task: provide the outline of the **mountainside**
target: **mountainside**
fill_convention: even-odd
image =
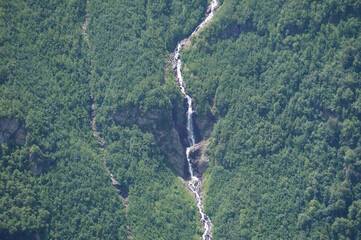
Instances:
[[[65,3],[61,1],[1,1],[1,56],[0,117],[2,135],[10,132],[10,137],[1,139],[0,194],[0,239],[59,239],[122,238],[126,232],[124,208],[114,189],[102,164],[100,150],[90,131],[90,102],[87,78],[88,61],[86,45],[81,32],[81,27],[85,13],[85,1],[76,1]]]
[[[185,155],[176,127],[182,128],[184,119],[182,97],[178,91],[170,64],[169,50],[176,46],[176,41],[191,31],[204,15],[207,1],[159,1],[115,1],[111,2],[91,1],[19,1],[1,1],[1,47],[0,130],[1,150],[0,231],[1,239],[141,239],[196,239],[201,236],[195,203],[177,175],[184,176]],[[94,96],[96,127],[105,140],[105,154],[109,168],[119,182],[122,193],[128,194],[129,203],[127,209],[123,204],[103,163],[101,147],[93,136],[90,124],[92,100]],[[179,111],[171,113],[177,107]],[[166,35],[158,33],[166,31]]]
[[[210,12],[208,0],[114,0],[30,1],[13,0],[0,2],[0,195],[0,239],[201,239],[202,229],[196,200],[184,180],[189,180],[186,149],[190,144],[187,139],[187,103],[176,81],[176,72],[171,60],[178,42],[188,37]],[[286,1],[224,0],[218,2],[219,8],[210,22],[187,41],[180,53],[182,71],[187,92],[193,99],[195,143],[188,154],[196,176],[203,179],[202,190],[205,214],[213,221],[212,239],[361,239],[361,0]]]
[[[186,82],[188,91],[194,97],[197,114],[201,120],[211,115],[217,120],[208,149],[211,164],[206,173],[206,197],[205,208],[214,223],[214,239],[248,239],[252,238],[269,239],[361,239],[361,217],[361,104],[361,18],[361,1],[224,1],[212,23],[183,55]]]

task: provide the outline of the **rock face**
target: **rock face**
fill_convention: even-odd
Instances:
[[[198,115],[195,113],[194,121],[195,123],[195,129],[197,137],[202,140],[206,140],[206,139],[210,138],[216,119],[213,115],[209,114],[206,116],[202,115]]]
[[[116,123],[123,126],[128,126],[132,124],[135,124],[139,126],[143,132],[145,132],[153,134],[156,142],[162,152],[166,157],[168,161],[173,167],[177,174],[184,177],[186,173],[187,165],[186,160],[185,151],[183,147],[178,133],[175,128],[171,117],[166,117],[160,110],[156,110],[143,115],[137,108],[119,108],[112,116]]]
[[[0,143],[8,143],[14,140],[16,144],[20,145],[24,145],[25,141],[25,130],[24,128],[20,122],[13,118],[0,118]]]
[[[187,102],[185,98],[182,103],[183,104],[177,104],[176,102],[172,103],[173,108],[172,111],[172,117],[175,128],[177,131],[181,141],[182,146],[184,147],[184,152],[189,143],[187,137],[186,116]]]
[[[196,144],[190,149],[189,156],[191,162],[196,175],[198,176],[196,177],[201,177],[204,173],[207,168],[209,160],[207,156],[206,155],[206,150],[209,144],[209,141],[202,141]]]

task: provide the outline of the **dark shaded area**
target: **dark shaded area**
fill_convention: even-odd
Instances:
[[[13,118],[7,118],[4,117],[0,118],[0,144],[5,143],[12,145],[16,144],[19,145],[24,145],[26,136],[24,126],[23,128],[23,123]]]

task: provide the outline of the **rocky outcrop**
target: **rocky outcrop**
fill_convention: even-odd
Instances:
[[[206,139],[210,138],[211,134],[213,130],[214,125],[216,122],[216,118],[211,114],[206,115],[208,116],[203,115],[199,115],[195,113],[194,115],[195,129],[197,137],[202,140],[206,140]]]
[[[123,126],[129,126],[135,124],[144,132],[150,133],[154,136],[155,140],[161,151],[166,157],[169,163],[171,164],[178,175],[184,177],[186,173],[186,158],[183,145],[182,145],[179,134],[175,128],[171,117],[165,116],[163,112],[159,110],[152,111],[145,114],[141,113],[136,107],[128,108],[123,107],[118,109],[112,116],[112,117],[116,123]]]
[[[183,146],[182,145],[177,131],[173,128],[168,132],[164,131],[159,132],[159,135],[156,135],[156,140],[160,146],[160,150],[165,154],[169,162],[174,168],[178,175],[179,175],[183,177],[187,174],[185,169],[187,169],[186,166],[186,158]]]
[[[209,141],[201,141],[190,148],[189,155],[190,160],[194,171],[197,176],[197,177],[201,177],[204,173],[207,168],[209,160],[207,156],[206,155],[206,150],[209,144]]]
[[[24,145],[25,141],[25,130],[21,122],[13,118],[0,118],[0,143],[8,143],[13,141],[17,144],[20,145]]]
[[[187,137],[186,116],[187,103],[186,99],[183,99],[183,101],[173,102],[172,105],[172,117],[175,128],[177,131],[181,141],[181,143],[184,148],[188,147],[189,142],[188,141]]]

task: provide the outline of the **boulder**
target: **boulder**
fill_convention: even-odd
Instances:
[[[192,147],[191,148],[189,152],[189,158],[193,167],[195,173],[197,177],[202,177],[202,176],[207,168],[209,161],[209,160],[206,154],[206,151],[209,144],[209,143],[208,139],[207,141],[202,141],[196,144]]]

